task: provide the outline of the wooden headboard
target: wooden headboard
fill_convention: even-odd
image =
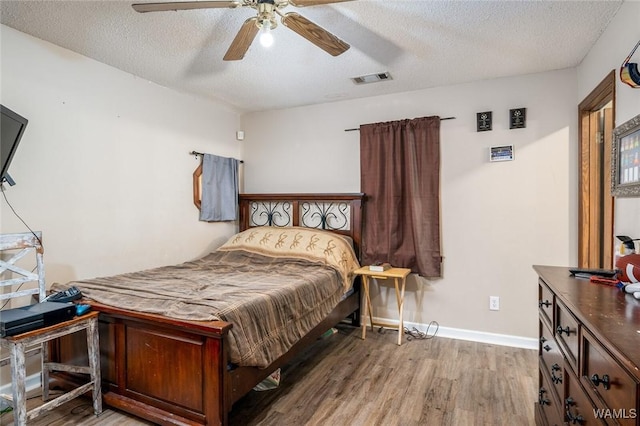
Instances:
[[[240,231],[256,226],[298,226],[328,230],[353,238],[355,252],[360,257],[362,237],[362,203],[364,199],[363,193],[286,194],[239,194],[239,207],[240,211],[239,226]]]

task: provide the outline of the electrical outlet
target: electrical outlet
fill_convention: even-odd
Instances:
[[[500,298],[497,296],[490,296],[489,299],[489,309],[491,310],[498,311],[500,308]]]

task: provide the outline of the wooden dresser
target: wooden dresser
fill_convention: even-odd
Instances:
[[[533,266],[539,277],[538,299],[539,311],[539,397],[535,405],[536,423],[540,425],[578,424],[583,425],[629,425],[640,426],[640,302],[617,288],[571,277],[568,268],[549,266]]]

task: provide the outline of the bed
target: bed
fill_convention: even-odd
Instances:
[[[277,286],[289,288],[288,277],[295,276],[307,283],[333,276],[333,281],[321,295],[310,293],[287,295],[279,305],[259,304],[250,308],[256,316],[251,320],[235,316],[236,307],[246,304],[234,295],[219,300],[223,307],[191,306],[171,292],[171,284],[157,290],[168,305],[144,305],[145,297],[131,293],[131,287],[123,286],[114,297],[127,303],[113,303],[99,294],[102,281],[77,282],[79,287],[94,300],[89,302],[100,314],[100,343],[104,402],[108,405],[160,424],[227,424],[228,415],[234,403],[338,322],[348,319],[359,326],[360,293],[358,284],[347,290],[352,281],[347,271],[355,266],[343,255],[343,242],[352,246],[357,258],[360,250],[363,194],[242,194],[239,198],[239,233],[214,253],[196,261],[152,271],[186,283],[202,279],[206,271],[249,271],[247,277],[255,276],[262,250],[280,250],[284,252],[275,263],[269,260],[264,274],[271,292],[286,293]],[[61,361],[81,362],[84,340],[82,335],[59,340],[51,349],[51,357]],[[306,269],[308,252],[312,250],[311,256],[333,258],[344,267],[332,267],[330,273],[325,266],[314,272],[301,271],[293,263],[300,263]],[[282,311],[285,318],[301,317],[295,325],[268,318],[271,311]],[[280,327],[289,329],[284,338],[273,338],[272,330]],[[304,249],[291,252],[295,239],[304,244]],[[74,377],[61,376],[57,378],[62,386]],[[161,281],[157,275],[145,276],[150,282]],[[266,299],[259,291],[249,298]],[[211,299],[197,294],[193,300]],[[121,282],[136,278],[136,273]],[[268,337],[257,337],[260,331]]]

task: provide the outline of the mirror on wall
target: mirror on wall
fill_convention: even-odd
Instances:
[[[202,183],[202,162],[200,162],[199,166],[194,170],[193,175],[193,201],[196,207],[200,210],[201,208]]]
[[[640,196],[640,114],[617,127],[613,132],[614,138],[612,146],[612,161],[611,166],[612,174],[611,178],[612,182],[612,195],[618,197],[636,197]]]

